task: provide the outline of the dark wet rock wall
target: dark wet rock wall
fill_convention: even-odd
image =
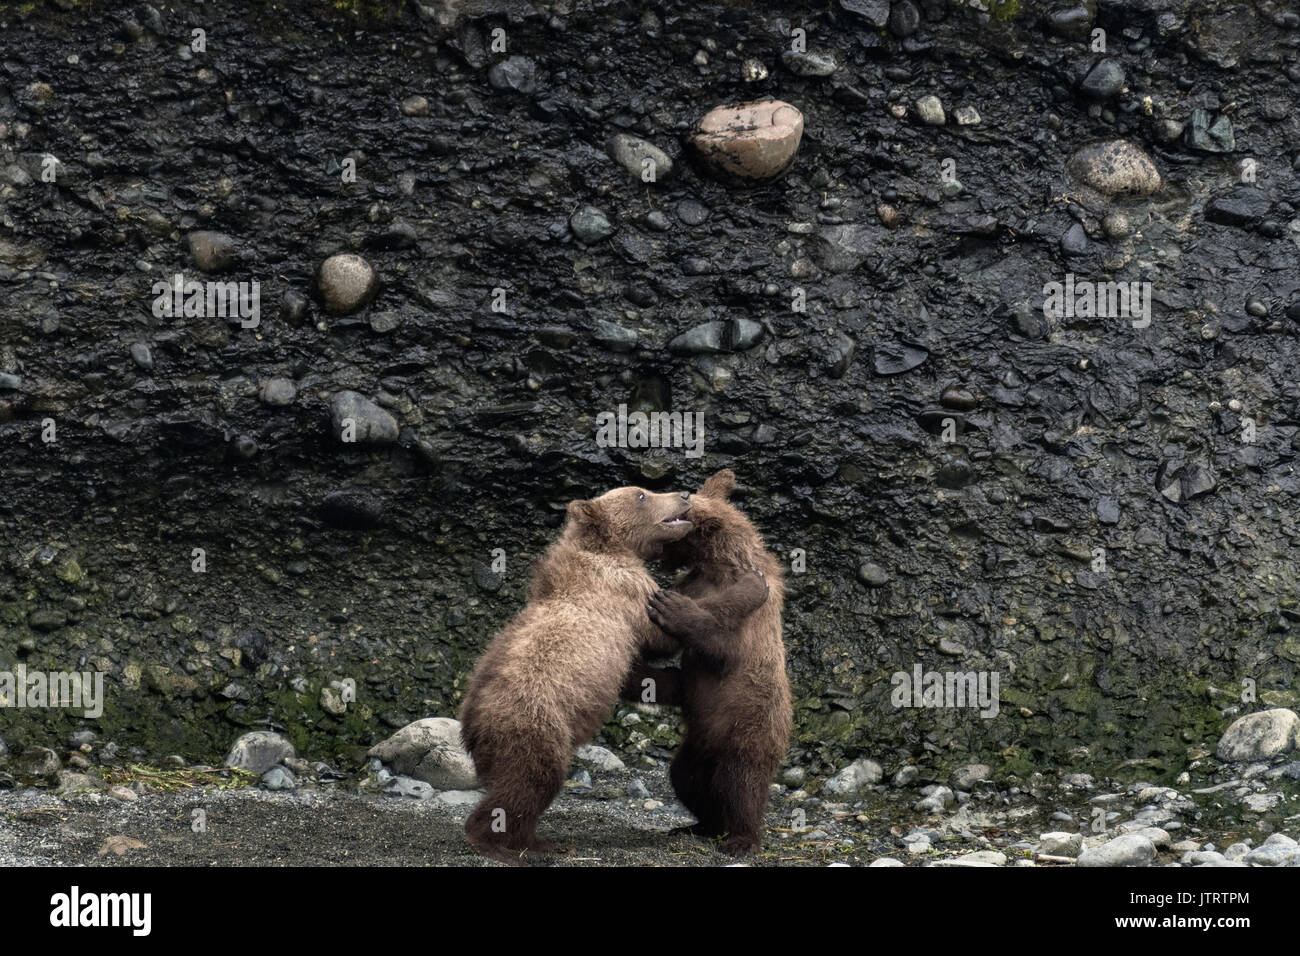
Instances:
[[[690,489],[719,466],[739,473],[743,505],[779,554],[805,568],[787,578],[786,639],[796,698],[795,760],[822,774],[859,755],[957,764],[977,755],[1004,769],[1138,765],[1146,775],[1176,772],[1226,727],[1248,678],[1263,704],[1300,705],[1300,622],[1296,579],[1300,289],[1296,15],[1281,4],[1102,3],[1095,7],[905,3],[882,28],[871,19],[891,4],[470,4],[453,26],[443,5],[149,5],[68,2],[5,5],[0,22],[0,666],[105,672],[106,714],[92,728],[126,749],[215,760],[242,727],[283,726],[303,752],[348,759],[412,718],[453,713],[473,659],[524,599],[528,563],[557,532],[565,502],[621,484]],[[744,190],[709,178],[682,149],[693,122],[718,103],[770,96],[796,104],[806,123],[796,164],[778,183]],[[891,675],[914,668],[998,672],[999,714],[892,707]],[[705,454],[601,447],[595,417],[620,406],[705,415]],[[1087,144],[1116,138],[1140,147],[1163,178],[1152,196],[1106,198],[1067,175],[1066,161]],[[155,315],[153,285],[181,272],[189,280],[259,282],[260,320]],[[1044,314],[1045,284],[1078,279],[1151,283],[1150,321]],[[316,298],[315,270],[339,252],[360,253],[379,275],[378,294],[360,312],[334,316]],[[605,143],[619,131],[647,140],[673,158],[672,174],[648,185],[608,158]],[[9,745],[49,744],[83,722],[69,711],[0,711]],[[330,406],[340,392],[357,392],[376,441],[340,443]],[[199,271],[185,237],[206,229],[232,238],[214,274]],[[613,233],[583,244],[573,215],[587,205],[604,214]],[[612,743],[672,747],[675,733],[644,725],[649,742],[611,724]],[[930,94],[942,101],[945,125],[922,124],[913,103]],[[358,698],[341,715],[323,687],[352,680]],[[798,26],[817,62],[783,57]]]

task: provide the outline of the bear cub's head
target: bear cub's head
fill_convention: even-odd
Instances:
[[[691,500],[691,519],[693,531],[665,550],[663,560],[676,568],[709,563],[758,565],[763,551],[762,541],[753,525],[728,499],[735,486],[736,478],[731,469],[723,469],[708,478]]]
[[[580,538],[587,546],[597,550],[605,548],[628,548],[643,560],[654,560],[660,557],[665,546],[686,536],[694,527],[688,516],[691,506],[691,495],[687,492],[654,493],[638,487],[630,486],[613,489],[596,498],[571,502],[568,506],[566,532]]]

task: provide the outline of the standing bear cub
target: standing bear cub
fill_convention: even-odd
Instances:
[[[613,708],[636,654],[647,645],[659,654],[670,653],[674,644],[646,617],[646,604],[658,587],[643,563],[660,557],[664,547],[684,537],[694,527],[687,518],[691,499],[687,492],[657,494],[625,486],[591,500],[570,502],[563,534],[536,563],[528,603],[495,637],[470,676],[461,713],[462,737],[487,794],[465,823],[468,838],[477,850],[500,861],[516,861],[523,850],[550,851],[553,847],[534,833],[539,818],[561,789],[575,748],[591,739]]]
[[[699,822],[691,830],[704,837],[726,835],[722,850],[736,856],[754,853],[761,847],[768,789],[786,753],[792,725],[792,707],[782,639],[783,571],[750,521],[727,500],[736,482],[731,470],[723,470],[710,477],[692,499],[691,519],[695,530],[665,551],[665,559],[690,570],[673,590],[655,593],[647,607],[652,620],[684,645],[680,670],[649,667],[638,661],[623,689],[626,699],[654,702],[681,705],[687,727],[685,738],[672,763],[670,776],[676,795]],[[645,656],[663,655],[659,648],[649,648]]]

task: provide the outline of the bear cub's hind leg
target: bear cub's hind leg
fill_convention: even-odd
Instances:
[[[518,864],[521,851],[554,852],[554,845],[535,833],[538,820],[562,789],[566,771],[564,757],[557,760],[553,756],[534,752],[527,755],[516,754],[511,762],[511,776],[490,781],[485,797],[467,819],[465,829],[471,844],[482,853],[500,861]]]
[[[711,779],[711,798],[719,808],[722,821],[722,829],[728,835],[722,846],[723,852],[736,856],[750,855],[761,848],[765,827],[764,812],[767,800],[768,778],[756,772],[751,762],[738,759],[719,760]]]

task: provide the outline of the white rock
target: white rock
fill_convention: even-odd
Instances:
[[[268,731],[255,731],[243,735],[235,742],[224,763],[224,766],[246,770],[259,776],[285,760],[296,756],[296,751],[292,744],[280,734]]]
[[[1247,853],[1240,858],[1246,864],[1269,866],[1275,866],[1288,865],[1300,858],[1300,850],[1293,845],[1289,846],[1281,844],[1271,844],[1267,843]]]
[[[977,867],[1004,866],[1007,859],[1005,855],[997,851],[984,850],[968,853],[956,858],[935,861],[931,866],[942,867]]]
[[[1060,831],[1052,831],[1041,835],[1039,839],[1039,853],[1054,856],[1076,857],[1081,852],[1083,844],[1083,834]]]
[[[978,783],[991,781],[991,768],[987,765],[980,763],[973,763],[961,767],[954,773],[951,781],[953,789],[966,791],[970,790]]]
[[[606,772],[613,772],[626,769],[624,762],[616,755],[604,747],[588,744],[578,748],[575,755],[577,760],[588,765],[596,770]]]
[[[606,149],[611,158],[621,165],[636,179],[643,182],[657,182],[666,179],[672,172],[673,164],[669,156],[662,150],[645,140],[623,133],[617,133],[610,137],[606,144]]]
[[[1081,867],[1099,867],[1146,866],[1155,858],[1156,852],[1154,844],[1146,836],[1134,833],[1119,836],[1097,847],[1083,851],[1078,857],[1077,865]]]
[[[397,772],[423,781],[440,790],[467,790],[478,786],[477,775],[471,758],[462,745],[460,722],[451,718],[436,717],[422,719],[409,724],[387,739],[371,748],[367,755],[392,765]]]
[[[883,776],[883,770],[877,762],[868,758],[859,758],[827,780],[823,786],[821,793],[829,795],[845,795],[855,793],[880,781]]]
[[[485,795],[484,791],[478,790],[445,790],[434,795],[431,802],[451,806],[475,806]]]
[[[1300,745],[1300,716],[1288,709],[1275,708],[1246,715],[1233,722],[1221,738],[1216,749],[1216,757],[1226,761],[1245,761],[1264,760],[1291,751]]]

